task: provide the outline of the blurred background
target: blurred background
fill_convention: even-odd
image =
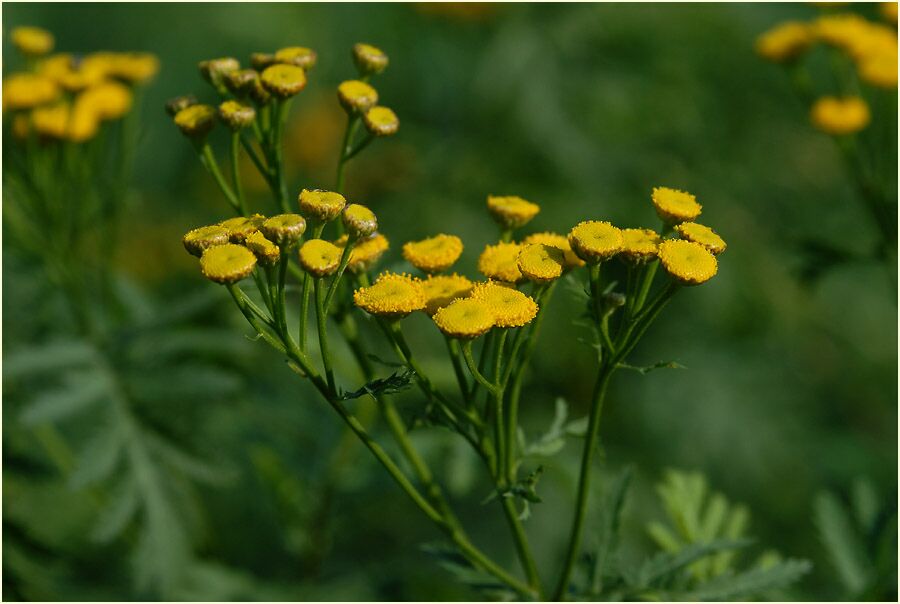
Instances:
[[[201,326],[217,369],[194,373],[189,369],[140,382],[144,397],[134,413],[181,444],[208,479],[176,491],[156,534],[141,532],[99,544],[90,533],[103,518],[104,485],[81,489],[53,468],[33,431],[17,422],[17,409],[34,391],[5,382],[3,413],[4,599],[464,599],[472,596],[419,549],[440,536],[359,446],[320,519],[324,476],[341,428],[338,419],[264,344],[250,340],[224,289],[210,287],[180,243],[184,231],[228,216],[226,205],[189,145],[162,109],[165,100],[188,93],[215,100],[196,70],[199,60],[302,45],[316,49],[320,59],[293,108],[287,140],[291,187],[330,187],[345,119],[333,93],[338,82],[355,76],[349,50],[354,42],[370,42],[390,54],[390,68],[376,80],[381,98],[402,120],[399,135],[373,144],[348,168],[348,199],[372,206],[393,246],[382,266],[399,268],[401,242],[445,231],[462,235],[467,247],[458,269],[474,277],[475,258],[496,233],[483,205],[487,194],[517,194],[543,206],[528,231],[566,231],[581,219],[605,219],[624,227],[657,226],[649,195],[655,185],[694,192],[704,207],[703,219],[730,244],[714,281],[678,296],[636,351],[635,362],[678,361],[685,369],[616,375],[602,429],[605,474],[634,463],[637,481],[626,511],[625,539],[636,553],[650,550],[644,524],[662,514],[653,489],[667,467],[702,471],[716,490],[751,510],[750,532],[762,548],[812,560],[816,566],[791,596],[802,599],[840,599],[843,593],[813,519],[813,501],[824,490],[849,500],[861,478],[870,481],[884,506],[897,509],[897,295],[877,263],[843,264],[806,280],[802,242],[813,237],[865,248],[877,235],[855,195],[832,141],[813,130],[783,71],[753,54],[755,36],[785,18],[811,19],[821,10],[811,5],[373,4],[6,4],[3,9],[4,55],[12,57],[6,33],[19,24],[51,29],[60,51],[141,50],[157,54],[162,68],[142,100],[141,139],[127,212],[129,227],[115,259],[123,274],[160,308],[192,303],[205,309],[180,334],[188,339]],[[594,377],[591,349],[580,342],[573,297],[560,290],[544,328],[522,411],[526,433],[540,432],[552,416],[556,396],[568,400],[573,418],[583,415]],[[435,430],[415,432],[480,545],[514,567],[501,515],[481,503],[489,488],[458,440]],[[50,304],[39,304],[42,273],[3,246],[3,357],[67,329]],[[547,463],[529,528],[542,568],[556,568],[568,528],[581,443],[575,440]],[[408,328],[414,346],[441,381],[453,379],[427,317],[412,317]],[[60,428],[78,459],[101,425],[88,416]],[[263,183],[249,183],[258,212],[272,211]],[[133,581],[141,573],[172,581],[170,591]],[[410,414],[419,401],[412,391],[401,399]],[[854,9],[877,19],[874,5]],[[889,99],[888,114],[896,115],[896,92]]]

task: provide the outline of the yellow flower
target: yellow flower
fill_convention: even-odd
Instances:
[[[37,74],[44,76],[59,82],[61,78],[71,71],[73,67],[73,56],[69,53],[57,53],[40,60],[37,65]]]
[[[577,268],[585,265],[584,261],[579,258],[573,251],[566,236],[550,232],[542,232],[529,235],[523,239],[522,244],[526,244],[541,243],[555,247],[563,251],[567,269]]]
[[[575,226],[568,235],[568,240],[574,252],[584,261],[590,263],[596,263],[604,261],[616,255],[621,249],[623,242],[621,230],[605,221],[584,221]]]
[[[93,107],[82,102],[80,97],[76,99],[71,111],[69,118],[67,138],[72,141],[78,143],[84,142],[93,138],[97,133],[99,129],[100,123],[99,117]]]
[[[82,103],[93,111],[101,120],[113,120],[118,119],[128,113],[132,106],[133,96],[131,90],[125,85],[115,82],[105,82],[87,89],[79,95],[78,102]]]
[[[175,115],[182,110],[199,103],[197,99],[194,95],[183,95],[166,101],[165,108],[167,114],[174,118]]]
[[[62,139],[66,138],[69,120],[70,108],[67,103],[59,103],[54,105],[35,108],[31,114],[31,121],[34,131],[39,135],[43,137],[57,139]]]
[[[114,77],[125,81],[132,84],[142,84],[153,78],[159,70],[159,59],[154,55],[149,53],[132,52],[128,53],[117,53],[113,58],[110,65],[110,74]]]
[[[376,47],[365,43],[358,43],[353,46],[352,54],[354,62],[362,76],[381,73],[385,70],[389,62],[388,56],[383,51]]]
[[[106,79],[108,74],[105,69],[90,63],[87,64],[83,63],[76,68],[70,69],[63,73],[58,74],[55,78],[63,88],[70,92],[78,92],[94,86],[100,86]]]
[[[889,89],[897,88],[898,82],[898,58],[896,53],[887,55],[879,54],[864,58],[857,63],[857,67],[860,79],[871,85]]]
[[[220,225],[212,225],[197,228],[190,231],[183,236],[183,244],[186,250],[191,254],[200,258],[206,249],[217,246],[224,245],[229,243],[229,230]]]
[[[277,50],[274,56],[274,62],[292,65],[308,70],[314,67],[317,61],[317,53],[311,49],[304,47],[288,47]]]
[[[457,299],[466,297],[471,292],[473,285],[469,278],[455,274],[449,275],[429,275],[425,280],[421,282],[425,298],[425,313],[431,315]]]
[[[219,223],[222,227],[228,229],[230,240],[235,243],[243,243],[250,235],[259,230],[265,221],[265,217],[259,214],[255,214],[249,217],[245,217],[241,216],[225,220]]]
[[[470,298],[481,301],[489,307],[495,318],[495,326],[505,328],[521,327],[531,322],[537,314],[538,306],[531,297],[517,290],[513,287],[490,281],[476,284],[470,294]]]
[[[368,207],[358,204],[349,204],[342,210],[342,221],[347,231],[357,238],[367,237],[376,231],[378,226],[376,215]]]
[[[31,130],[31,123],[29,115],[20,113],[13,116],[12,127],[12,132],[15,138],[22,140],[26,140],[28,137]]]
[[[757,39],[755,47],[758,54],[767,60],[779,63],[786,62],[796,59],[810,46],[814,39],[812,28],[808,24],[794,21],[787,21],[776,26],[760,35]]]
[[[841,49],[848,53],[852,58],[858,61],[874,55],[897,55],[897,35],[894,29],[883,24],[868,21],[861,16],[851,13],[846,14],[826,15],[818,18],[815,23],[815,30],[819,39],[825,43]]]
[[[357,273],[370,269],[381,257],[389,248],[389,242],[384,236],[378,233],[374,233],[368,237],[358,240],[351,251],[348,267],[352,272]],[[342,249],[346,246],[349,237],[346,234],[333,243]]]
[[[898,22],[898,2],[881,2],[879,5],[879,10],[882,17],[886,20],[895,24]]]
[[[260,71],[276,63],[275,54],[255,52],[250,55],[252,68],[258,71]]]
[[[403,257],[411,264],[417,268],[426,272],[432,273],[444,271],[454,264],[460,256],[463,250],[463,243],[459,237],[451,235],[440,234],[433,237],[414,242],[407,242],[402,249]]]
[[[265,219],[260,228],[267,239],[273,241],[278,245],[282,247],[291,247],[299,241],[306,229],[306,222],[304,218],[297,214],[282,214]]]
[[[622,229],[622,233],[623,245],[620,253],[625,259],[634,263],[645,262],[656,257],[657,253],[657,248],[660,241],[659,235],[654,231],[650,229]]]
[[[680,235],[682,239],[696,243],[703,246],[713,254],[717,255],[725,251],[727,245],[725,241],[709,227],[696,223],[683,223],[675,227],[676,232]]]
[[[265,237],[262,232],[256,231],[246,238],[244,245],[252,251],[260,263],[267,266],[271,266],[275,264],[280,260],[281,254],[280,248],[274,243]]]
[[[224,82],[228,90],[237,97],[242,98],[248,96],[259,82],[259,76],[258,72],[252,69],[240,69],[228,73],[224,78]]]
[[[439,309],[433,316],[433,320],[440,331],[448,337],[462,339],[471,339],[479,337],[488,332],[495,324],[496,319],[490,305],[481,300],[469,299],[461,299],[453,302],[447,306]]]
[[[221,90],[224,85],[224,78],[230,73],[240,69],[240,63],[234,57],[222,57],[219,58],[201,61],[198,65],[201,74],[204,79],[217,89]]]
[[[376,90],[371,85],[359,80],[350,80],[342,82],[338,87],[337,92],[340,104],[349,112],[365,112],[376,104],[378,100],[378,95]]]
[[[365,126],[369,132],[375,136],[389,136],[394,134],[398,131],[399,125],[399,120],[395,113],[389,108],[381,106],[375,106],[365,112],[363,119]]]
[[[478,260],[478,270],[488,278],[514,283],[521,281],[523,276],[518,267],[517,262],[518,257],[522,245],[515,243],[500,243],[494,245],[487,245]]]
[[[229,100],[220,104],[218,112],[220,119],[233,131],[238,131],[249,126],[254,122],[256,115],[255,109],[252,106],[246,105],[234,100]]]
[[[517,263],[518,268],[525,278],[538,283],[545,283],[559,278],[566,267],[565,256],[563,251],[556,247],[545,244],[536,243],[523,246],[518,256]]]
[[[11,39],[14,46],[23,54],[30,57],[42,56],[47,54],[52,51],[55,42],[54,37],[49,31],[36,27],[23,26],[14,28],[11,33]]]
[[[174,120],[175,123],[184,135],[190,138],[202,139],[214,128],[217,113],[215,109],[211,106],[203,104],[195,104],[181,110],[175,115]]]
[[[226,244],[209,248],[204,251],[200,261],[201,271],[204,277],[220,284],[230,284],[238,282],[251,274],[257,263],[257,257],[244,246],[233,244]]]
[[[59,87],[54,80],[44,76],[25,73],[18,73],[4,78],[2,99],[4,111],[11,110],[28,109],[55,101],[60,95]]]
[[[508,229],[521,227],[534,218],[541,209],[538,205],[523,199],[517,196],[493,196],[489,195],[487,199],[487,207],[494,220],[504,228]]]
[[[322,277],[330,275],[336,272],[339,266],[342,249],[327,241],[319,239],[312,239],[305,242],[301,247],[299,253],[300,263],[305,271],[316,277]]]
[[[390,318],[400,318],[425,307],[425,295],[420,281],[407,275],[391,273],[383,273],[372,286],[361,288],[354,292],[354,301],[357,306],[375,316]]]
[[[715,256],[703,246],[697,243],[684,240],[666,239],[659,246],[658,254],[661,263],[665,269],[675,280],[684,285],[698,285],[712,278],[717,273],[717,262]]]
[[[667,224],[673,224],[693,220],[700,215],[702,207],[696,200],[695,196],[689,193],[665,187],[655,187],[652,192],[651,198],[655,209],[660,218]]]
[[[306,76],[303,69],[294,65],[282,64],[275,64],[265,69],[261,75],[261,81],[264,88],[273,95],[280,98],[288,98],[295,95],[304,89],[306,85]]]
[[[346,203],[346,199],[339,193],[317,189],[303,189],[299,196],[299,205],[301,212],[305,215],[307,219],[315,219],[323,222],[327,222],[337,217],[345,207]]]
[[[868,106],[864,100],[858,97],[846,97],[842,98],[830,97],[822,97],[815,102],[811,110],[810,117],[814,126],[825,133],[833,135],[848,135],[859,131],[866,127],[870,120],[870,114]]]

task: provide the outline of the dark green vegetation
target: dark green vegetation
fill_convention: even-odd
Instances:
[[[392,59],[377,87],[402,120],[399,135],[375,145],[347,169],[348,198],[374,208],[393,248],[384,266],[399,268],[401,242],[446,230],[486,244],[495,231],[482,206],[487,193],[522,195],[543,205],[532,229],[565,232],[582,217],[607,219],[623,227],[653,224],[649,190],[658,184],[690,190],[704,205],[704,217],[729,241],[716,280],[674,302],[637,351],[644,364],[674,360],[686,369],[622,373],[612,385],[602,429],[604,468],[594,501],[613,501],[624,468],[634,466],[617,540],[632,577],[600,573],[600,579],[634,598],[666,560],[638,573],[639,562],[663,547],[657,526],[676,526],[694,498],[657,498],[654,488],[669,467],[701,471],[714,490],[749,509],[748,544],[735,568],[746,569],[769,550],[814,562],[813,571],[782,597],[803,599],[896,598],[897,334],[895,298],[878,264],[841,264],[810,282],[801,241],[826,239],[865,249],[876,236],[828,138],[811,130],[782,73],[752,54],[754,35],[786,17],[809,18],[817,9],[791,6],[472,6],[461,8],[363,5],[3,6],[4,27],[32,23],[54,31],[60,50],[137,49],[158,53],[163,67],[144,98],[141,144],[116,265],[133,292],[123,313],[141,330],[120,335],[130,403],[128,422],[166,437],[142,465],[132,451],[110,463],[100,435],[123,429],[122,416],[98,404],[56,423],[73,456],[72,474],[62,477],[24,408],[78,382],[57,383],[31,371],[23,352],[72,336],[76,327],[31,256],[4,246],[4,599],[456,599],[474,597],[448,574],[436,582],[433,562],[420,549],[440,538],[358,445],[344,462],[331,457],[342,432],[336,417],[264,346],[241,339],[244,327],[224,291],[205,282],[179,242],[185,230],[220,218],[227,208],[161,105],[170,97],[190,92],[213,99],[196,75],[198,60],[302,44],[315,48],[321,60],[294,105],[291,188],[331,185],[343,119],[333,94],[337,83],[353,75],[348,50],[357,40],[378,44]],[[548,317],[521,415],[534,439],[547,430],[559,395],[569,401],[570,419],[582,417],[593,379],[589,346],[556,346],[577,338],[572,298],[559,295]],[[515,568],[501,515],[480,501],[489,494],[461,443],[432,432],[418,434],[449,481],[445,485],[478,543]],[[546,461],[528,526],[542,568],[558,565],[569,521],[580,441],[572,440]],[[675,580],[660,575],[653,586],[699,597],[733,597],[727,590],[697,593],[691,581],[716,566],[716,557]],[[115,527],[115,505],[129,481],[140,483],[141,503],[130,523]],[[419,350],[444,353],[425,316],[407,328]],[[595,543],[608,544],[611,506],[594,505]],[[45,349],[32,359],[80,358],[78,349]],[[469,244],[460,266],[470,272],[481,247]],[[401,401],[410,413],[420,400],[413,391]],[[262,189],[255,209],[272,211]]]

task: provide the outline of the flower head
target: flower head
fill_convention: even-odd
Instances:
[[[568,240],[574,252],[585,262],[593,264],[607,260],[619,252],[623,242],[621,230],[606,221],[584,221],[575,226],[568,235]]]
[[[11,110],[28,109],[55,101],[60,95],[59,87],[56,82],[48,77],[26,73],[17,73],[3,79],[3,90],[2,101],[4,110]]]
[[[860,79],[868,84],[882,88],[891,89],[897,88],[898,82],[898,58],[896,53],[891,54],[878,54],[866,57],[860,60],[857,64],[857,68]]]
[[[378,233],[375,233],[365,238],[358,240],[351,251],[348,267],[352,272],[357,273],[370,269],[381,257],[389,248],[389,242],[384,236]],[[349,237],[345,234],[334,243],[342,249],[346,246]]]
[[[696,223],[683,223],[675,227],[676,232],[680,235],[681,238],[701,245],[711,252],[712,254],[717,255],[725,251],[727,245],[725,241],[709,227]]]
[[[314,276],[319,278],[330,275],[336,272],[339,266],[342,249],[327,241],[319,239],[312,239],[306,241],[301,247],[299,253],[300,263],[304,270]]]
[[[194,139],[201,140],[207,136],[215,126],[217,113],[215,108],[211,106],[203,104],[196,104],[187,107],[179,111],[174,118],[174,122],[185,136]]]
[[[527,201],[520,197],[516,196],[495,196],[489,195],[487,198],[487,207],[489,212],[496,222],[506,229],[518,228],[524,225],[533,219],[541,209],[537,204]]]
[[[31,123],[34,130],[37,134],[45,138],[60,139],[64,139],[66,136],[70,112],[70,107],[66,102],[61,102],[54,105],[38,107],[31,111]]]
[[[221,120],[233,131],[238,131],[249,126],[254,122],[256,115],[255,109],[252,106],[246,105],[234,100],[229,100],[220,104],[218,113]]]
[[[340,104],[350,113],[359,112],[361,113],[365,112],[376,104],[378,100],[377,90],[365,82],[358,80],[349,80],[343,82],[338,86],[337,93]]]
[[[522,244],[530,244],[539,243],[555,247],[563,251],[567,269],[577,268],[582,266],[586,263],[578,257],[573,251],[566,236],[550,232],[543,232],[529,235],[522,240]]]
[[[517,265],[518,256],[522,245],[515,243],[501,243],[494,245],[487,245],[478,260],[478,270],[488,278],[513,283],[520,282],[524,278]]]
[[[219,58],[201,61],[198,65],[200,71],[203,78],[218,90],[224,90],[224,78],[230,73],[240,69],[240,63],[234,58],[228,56]]]
[[[230,240],[235,243],[243,243],[246,239],[260,228],[265,221],[265,217],[259,214],[255,214],[249,217],[245,217],[241,216],[228,219],[218,224],[228,230]]]
[[[425,313],[432,315],[455,300],[468,296],[472,289],[473,285],[469,278],[455,274],[449,275],[430,275],[421,283],[425,297]]]
[[[89,108],[102,120],[113,120],[121,118],[130,111],[133,103],[133,94],[127,86],[117,82],[104,82],[95,86],[88,88],[77,97],[78,102]]]
[[[813,30],[808,24],[794,21],[788,21],[778,25],[762,34],[758,37],[755,45],[757,53],[767,60],[778,63],[790,62],[800,56],[812,43],[814,39]]]
[[[686,192],[666,187],[655,187],[652,191],[651,198],[655,209],[660,218],[667,224],[674,224],[693,220],[700,215],[702,207],[696,200],[695,196]]]
[[[394,134],[398,131],[399,125],[399,120],[395,113],[389,108],[382,106],[375,106],[364,113],[363,119],[365,126],[369,132],[375,136],[389,136]]]
[[[182,95],[168,101],[165,106],[165,110],[169,116],[173,117],[182,110],[199,103],[197,99],[194,95]]]
[[[858,97],[847,97],[843,98],[829,97],[822,97],[815,102],[811,110],[810,117],[812,122],[816,128],[828,134],[835,135],[845,135],[857,132],[866,127],[870,120],[870,112],[868,106],[864,100]]]
[[[479,337],[488,332],[495,324],[496,320],[490,305],[482,300],[470,299],[460,299],[436,311],[432,317],[438,329],[448,337],[462,339],[471,339]]]
[[[267,53],[255,52],[250,55],[251,65],[254,70],[261,71],[277,62],[273,53]]]
[[[706,248],[700,244],[685,240],[667,239],[659,245],[658,255],[661,263],[665,269],[675,280],[684,285],[698,285],[712,278],[717,273],[717,262],[715,256]]]
[[[275,264],[280,260],[281,254],[280,248],[274,243],[265,237],[262,232],[256,231],[246,238],[244,243],[246,247],[252,251],[260,263],[267,266],[271,266]]]
[[[23,26],[14,28],[11,33],[11,39],[14,46],[23,54],[30,57],[36,57],[45,55],[52,51],[55,42],[54,37],[49,31],[37,27]]]
[[[240,98],[245,98],[251,94],[255,86],[259,86],[259,73],[253,69],[240,69],[227,73],[223,79],[227,89],[233,94]]]
[[[659,234],[650,229],[622,229],[622,235],[623,243],[620,255],[630,262],[635,263],[645,262],[656,257],[658,245],[661,240]]]
[[[425,307],[425,297],[420,281],[407,275],[391,273],[382,273],[373,285],[359,289],[354,292],[354,301],[357,306],[375,316],[390,318],[400,318]]]
[[[266,238],[274,242],[279,246],[283,248],[287,248],[291,247],[299,241],[306,229],[306,222],[304,218],[298,214],[281,214],[269,218],[264,221],[260,228]]]
[[[195,256],[200,257],[206,249],[217,246],[224,245],[229,243],[229,230],[219,225],[213,225],[196,228],[190,231],[183,236],[183,244],[186,250],[191,254]]]
[[[226,244],[208,248],[204,251],[200,260],[201,271],[204,277],[220,284],[230,284],[238,282],[251,274],[257,263],[257,257],[244,246],[235,244]]]
[[[317,61],[317,55],[315,51],[309,48],[296,46],[298,47],[288,47],[280,49],[274,54],[274,62],[281,63],[299,67],[308,70],[313,68]]]
[[[352,52],[353,59],[361,76],[382,73],[388,65],[389,61],[388,57],[383,51],[376,47],[365,43],[358,43],[353,46]]]
[[[403,257],[411,264],[417,268],[429,273],[434,273],[446,270],[458,260],[463,250],[463,244],[460,238],[452,235],[440,234],[435,236],[418,241],[405,243],[402,250]]]
[[[565,255],[563,251],[556,247],[547,244],[535,243],[524,245],[521,249],[517,261],[518,268],[524,277],[537,283],[547,283],[560,277],[566,267]]]
[[[282,64],[275,64],[266,68],[262,73],[260,77],[262,85],[268,92],[277,97],[282,98],[288,98],[295,95],[304,89],[307,82],[305,73],[303,69],[294,65]]]
[[[378,226],[376,215],[368,207],[358,204],[348,204],[343,210],[341,214],[343,223],[348,232],[357,238],[366,237],[370,235],[376,231]]]
[[[299,204],[301,212],[305,215],[307,219],[315,219],[323,222],[327,222],[334,219],[339,215],[346,205],[346,199],[339,193],[316,189],[303,189],[299,196]]]
[[[495,326],[505,328],[521,327],[531,322],[537,314],[538,306],[532,298],[510,286],[489,281],[482,283],[476,284],[470,294],[470,298],[481,301],[489,307],[495,318]]]
[[[153,78],[159,70],[159,61],[157,57],[151,53],[133,52],[128,53],[115,53],[114,57],[109,66],[109,73],[111,76],[131,84],[141,84]]]

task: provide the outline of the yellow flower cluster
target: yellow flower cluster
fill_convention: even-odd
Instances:
[[[15,135],[23,139],[32,133],[45,140],[67,140],[78,144],[96,137],[104,121],[118,120],[128,113],[133,105],[134,87],[144,84],[158,72],[159,64],[156,56],[146,53],[128,53],[96,52],[77,59],[72,54],[64,53],[45,56],[53,49],[53,35],[39,28],[21,27],[12,31],[13,45],[25,55],[32,58],[39,57],[32,71],[13,73],[3,79],[3,111],[13,113]]]

